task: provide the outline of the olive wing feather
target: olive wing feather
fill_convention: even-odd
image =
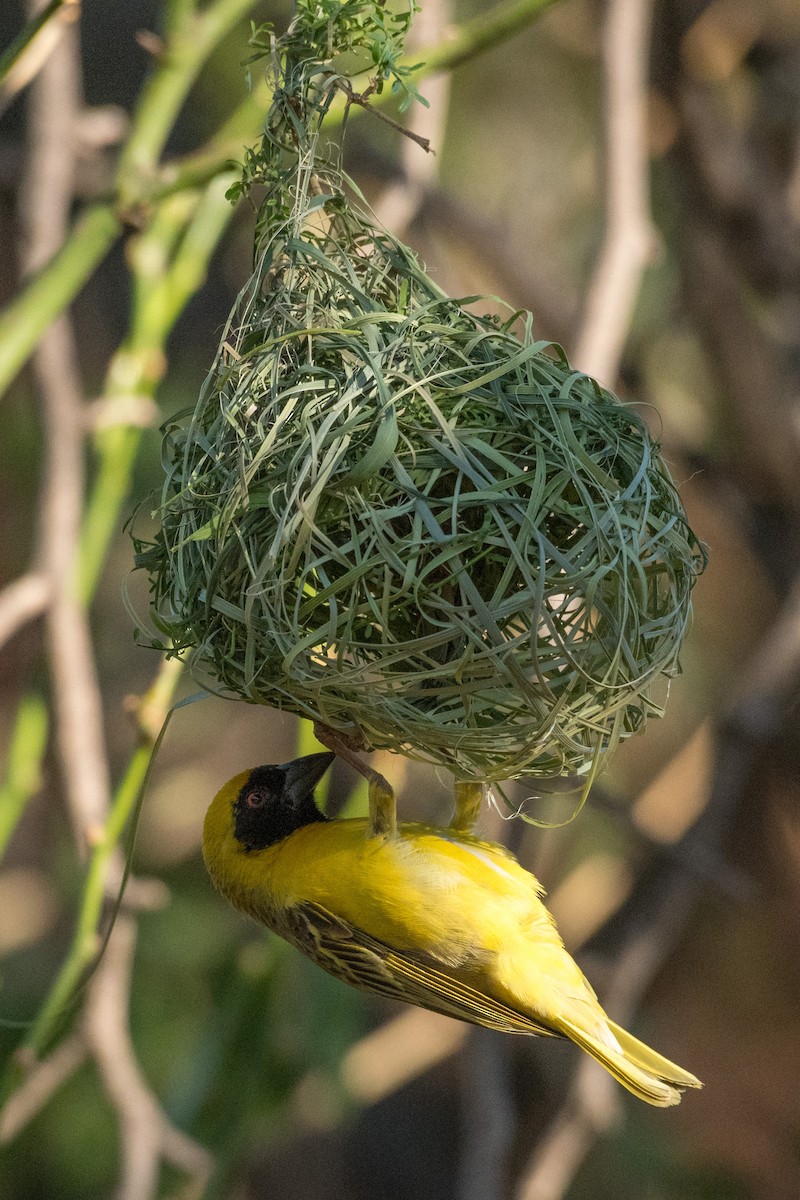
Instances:
[[[282,912],[279,933],[321,967],[341,980],[354,986],[392,999],[413,1004],[467,1022],[510,1033],[558,1037],[563,1036],[457,978],[447,970],[447,965],[428,954],[399,951],[378,940],[317,904],[306,903],[292,906]]]

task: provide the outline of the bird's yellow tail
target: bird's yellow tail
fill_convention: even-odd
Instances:
[[[665,1058],[612,1022],[607,1022],[621,1049],[615,1049],[565,1019],[558,1024],[558,1029],[596,1059],[625,1087],[640,1099],[655,1106],[666,1107],[680,1103],[682,1091],[687,1087],[700,1088],[702,1084],[696,1077]]]

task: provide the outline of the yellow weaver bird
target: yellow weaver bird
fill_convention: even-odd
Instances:
[[[480,785],[462,788],[454,823],[449,829],[395,821],[393,792],[376,772],[370,780],[370,819],[330,820],[317,809],[313,792],[335,755],[324,752],[281,765],[263,766],[237,775],[220,790],[207,810],[203,839],[204,860],[216,885],[235,907],[268,926],[333,975],[356,987],[504,1032],[569,1038],[600,1062],[625,1088],[652,1105],[678,1104],[683,1088],[702,1086],[697,1078],[643,1044],[607,1017],[587,980],[567,951],[543,902],[540,884],[504,847],[481,840],[463,829],[476,816]]]

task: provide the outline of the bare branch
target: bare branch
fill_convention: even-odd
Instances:
[[[57,45],[67,24],[77,19],[80,11],[80,0],[51,0],[46,4],[39,3],[34,6],[36,13],[17,39],[0,57],[0,116],[4,111],[11,99],[31,82],[42,68]]]
[[[447,1017],[416,1008],[410,1008],[368,1034],[349,1049],[341,1064],[341,1079],[349,1094],[362,1103],[370,1104],[378,1102],[454,1053],[464,1044],[468,1031],[466,1026]]]
[[[508,1157],[516,1130],[516,1111],[511,1083],[510,1061],[511,1049],[508,1039],[498,1038],[494,1032],[478,1027],[472,1027],[459,1059],[461,1079],[460,1106],[462,1114],[456,1194],[459,1200],[499,1200],[506,1195],[505,1176]]]
[[[104,745],[101,702],[87,617],[79,602],[75,576],[84,490],[84,413],[76,351],[69,319],[61,316],[42,339],[33,364],[42,400],[46,442],[46,458],[39,533],[41,561],[50,594],[48,636],[57,722],[57,735],[71,817],[79,844],[84,845],[88,829],[101,826],[108,804],[110,787]],[[71,202],[76,128],[80,106],[80,88],[77,28],[67,28],[32,88],[30,107],[31,158],[21,193],[21,211],[27,235],[26,269],[33,273],[55,253],[65,236]]]
[[[86,1037],[97,1063],[106,1092],[121,1120],[122,1177],[116,1200],[150,1200],[156,1194],[160,1161],[164,1158],[190,1175],[201,1185],[211,1172],[212,1160],[207,1151],[169,1122],[143,1077],[131,1043],[128,1025],[128,1001],[136,935],[136,922],[128,915],[120,914],[108,944],[105,955],[90,985],[85,1012]]]
[[[652,255],[655,236],[649,213],[649,192],[647,135],[647,71],[653,0],[609,0],[603,40],[606,145],[605,186],[606,223],[602,246],[589,290],[583,322],[573,355],[576,366],[609,385],[614,385],[643,271]]]
[[[591,1116],[610,1096],[612,1112],[619,1099],[612,1094],[613,1082],[591,1059],[582,1058],[578,1066],[570,1095],[556,1117],[522,1177],[516,1194],[517,1200],[562,1200],[596,1137],[607,1129],[606,1124],[596,1125]]]
[[[758,650],[754,660],[743,673],[748,685],[733,699],[727,723],[737,732],[762,742],[773,737],[786,714],[786,701],[796,691],[800,677],[800,575],[795,581],[777,618]]]
[[[76,1033],[64,1039],[49,1057],[40,1062],[7,1102],[0,1115],[0,1144],[9,1144],[18,1135],[48,1102],[55,1093],[84,1061],[88,1052],[83,1035]]]
[[[41,615],[46,608],[50,593],[49,581],[43,572],[31,571],[6,587],[0,594],[0,649],[26,624]]]

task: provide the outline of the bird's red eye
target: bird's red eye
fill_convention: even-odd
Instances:
[[[251,790],[246,794],[245,801],[246,805],[251,808],[260,808],[266,803],[268,796],[263,790]]]

